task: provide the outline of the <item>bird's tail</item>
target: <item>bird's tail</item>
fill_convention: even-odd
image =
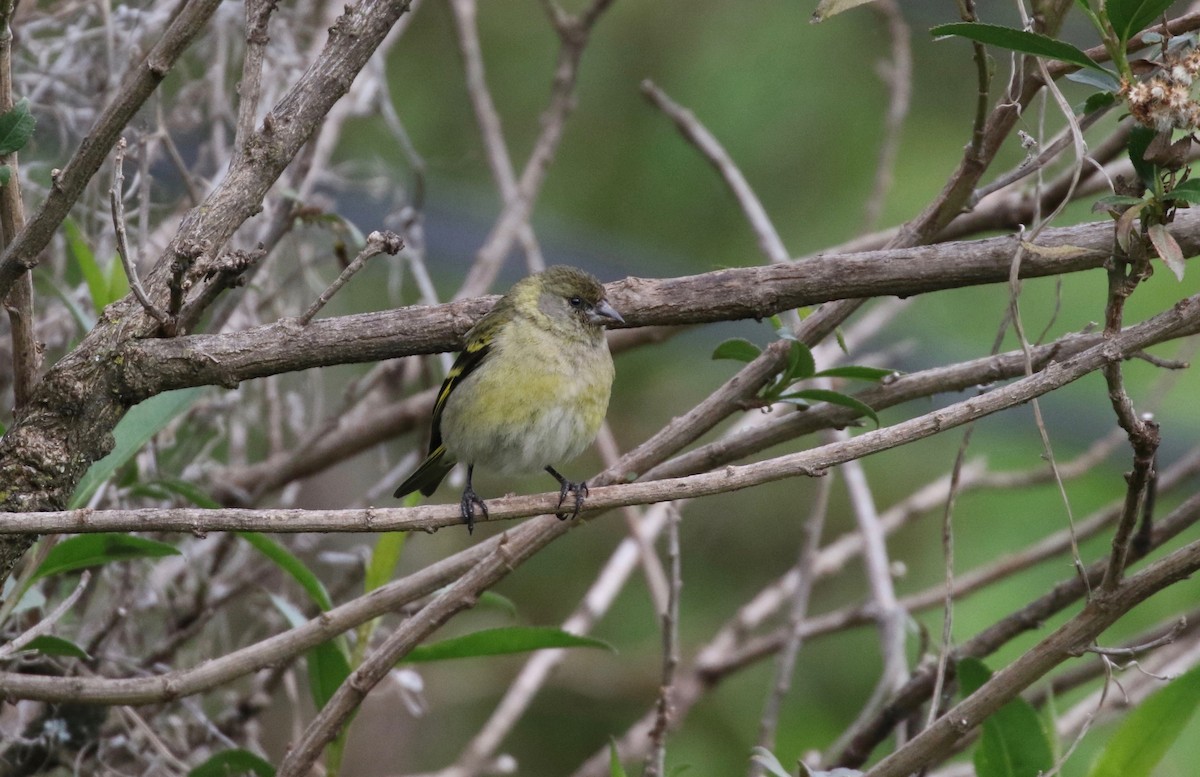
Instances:
[[[453,467],[455,462],[447,457],[445,445],[438,445],[424,460],[416,470],[402,483],[394,494],[397,499],[419,489],[424,496],[431,496],[440,483]]]

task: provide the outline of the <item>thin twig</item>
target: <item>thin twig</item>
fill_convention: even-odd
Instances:
[[[90,570],[84,570],[81,575],[79,580],[72,592],[50,612],[37,623],[19,636],[0,646],[0,661],[19,652],[35,639],[47,633],[71,608],[83,593],[90,581],[91,575]]]
[[[872,718],[904,683],[908,676],[907,658],[905,648],[905,626],[908,616],[895,594],[885,535],[870,488],[860,462],[852,461],[845,464],[842,468],[859,532],[863,537],[863,559],[875,621],[878,629],[883,668],[870,697],[861,709],[857,719],[861,721]],[[849,439],[849,433],[843,430],[835,434],[836,439]],[[832,749],[840,749],[841,744],[835,743]],[[846,733],[855,730],[853,724]]]
[[[641,91],[653,104],[674,121],[686,139],[694,145],[719,173],[741,208],[757,238],[760,250],[773,263],[789,262],[791,257],[761,202],[747,180],[716,137],[697,119],[693,113],[672,100],[665,92],[650,80],[642,80]]]
[[[456,295],[456,299],[477,296],[490,288],[522,225],[527,223],[534,203],[540,191],[550,164],[561,142],[567,121],[573,109],[580,62],[594,25],[613,0],[593,0],[576,16],[571,16],[549,3],[548,15],[559,37],[560,45],[549,103],[540,116],[541,130],[518,181],[515,195],[508,198],[502,211],[477,254],[474,264]]]
[[[659,695],[655,707],[655,724],[650,733],[650,751],[647,755],[642,777],[661,777],[666,774],[666,737],[673,723],[674,714],[673,703],[675,676],[680,659],[679,642],[679,604],[682,585],[679,533],[680,513],[673,504],[667,506],[667,550],[670,581],[668,604],[666,611],[661,614],[662,643],[663,653]]]
[[[881,61],[877,66],[890,98],[884,119],[883,132],[871,193],[866,202],[863,223],[860,228],[863,233],[873,230],[880,219],[887,196],[891,188],[903,125],[910,107],[912,88],[911,32],[895,0],[884,0],[871,6],[886,22],[891,45],[889,61]]]
[[[245,0],[246,18],[246,44],[241,71],[242,78],[237,87],[239,100],[233,152],[229,166],[237,165],[246,153],[249,141],[254,132],[259,100],[261,93],[262,68],[266,47],[270,40],[267,31],[270,17],[277,7],[279,0]]]
[[[1092,644],[1084,649],[1089,652],[1099,655],[1111,657],[1134,657],[1140,654],[1173,642],[1187,626],[1186,618],[1180,618],[1168,632],[1154,639],[1125,647],[1115,648],[1103,648]]]
[[[827,515],[834,477],[830,476],[821,480],[803,530],[803,540],[798,558],[792,570],[797,580],[788,611],[788,637],[779,653],[776,664],[773,688],[767,699],[759,722],[758,745],[773,752],[775,748],[775,735],[783,702],[790,689],[796,662],[803,640],[802,626],[807,616],[816,563],[819,556],[821,536]],[[752,760],[748,775],[752,777],[759,777],[765,772],[762,764]]]
[[[329,286],[298,319],[299,326],[307,326],[317,314],[344,285],[359,271],[363,268],[369,259],[382,253],[396,255],[405,245],[398,235],[389,231],[374,231],[367,236],[365,245],[361,251]]]
[[[125,138],[121,137],[116,143],[113,166],[113,182],[109,192],[111,214],[115,232],[116,248],[131,289],[140,304],[166,330],[172,330],[172,317],[153,303],[149,298],[141,282],[127,244],[123,198],[123,167],[125,151],[127,146]]]
[[[502,131],[500,117],[488,87],[476,20],[476,0],[452,0],[450,5],[455,23],[460,55],[464,63],[466,87],[479,128],[485,154],[503,201],[507,203],[521,196],[513,165]],[[517,228],[517,238],[525,251],[528,271],[535,272],[545,268],[545,261],[535,234],[529,222],[525,220]]]
[[[9,318],[12,349],[12,381],[14,409],[23,408],[30,399],[40,378],[42,360],[34,328],[34,297],[33,278],[27,272],[24,278],[17,280],[10,291],[0,295]],[[9,179],[0,189],[0,250],[6,250],[25,226],[25,216],[22,198],[18,159],[19,154],[15,151],[0,158],[0,165],[8,170]],[[14,106],[12,83],[12,52],[13,36],[11,28],[12,16],[16,6],[16,0],[4,0],[0,5],[0,114],[8,113]]]

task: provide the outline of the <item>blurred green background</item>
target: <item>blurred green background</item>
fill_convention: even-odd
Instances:
[[[881,16],[863,7],[818,26],[808,24],[813,4],[773,0],[616,2],[599,22],[583,59],[575,110],[532,219],[548,261],[582,265],[608,282],[629,275],[660,277],[763,263],[753,233],[715,172],[638,90],[647,77],[688,108],[719,138],[756,190],[794,257],[859,236],[874,174],[888,94],[877,72],[891,45]],[[442,296],[454,293],[500,206],[466,95],[450,11],[442,2],[426,2],[387,63],[394,104],[427,168],[425,184],[428,260]],[[596,630],[619,652],[574,654],[503,749],[517,757],[522,775],[564,775],[650,708],[658,688],[660,639],[657,619],[639,576]],[[685,660],[756,590],[793,565],[814,484],[798,480],[695,502],[684,511],[682,629]],[[904,125],[894,179],[879,228],[913,217],[941,187],[969,137],[976,88],[968,44],[931,41],[928,26],[957,19],[952,3],[904,2],[915,66],[911,112]],[[513,657],[424,667],[430,712],[414,720],[385,692],[372,700],[350,736],[349,774],[381,760],[409,772],[448,764],[486,718],[523,661]],[[708,359],[714,346],[733,335],[764,344],[774,338],[768,323],[740,322],[699,328],[620,357],[610,419],[621,447],[629,450],[717,387],[737,366]],[[778,756],[786,764],[810,749],[824,749],[850,723],[871,691],[879,666],[876,632],[868,626],[805,644],[779,732]],[[483,0],[479,20],[489,80],[518,172],[540,128],[558,43],[535,0]],[[877,365],[909,370],[987,355],[1008,304],[1008,289],[996,286],[943,293],[915,300],[864,353],[889,349]],[[744,774],[774,665],[769,660],[727,681],[693,710],[670,744],[668,762],[700,775]],[[625,529],[621,518],[611,514],[573,532],[504,581],[499,591],[517,603],[523,623],[556,624],[570,613]],[[956,566],[961,572],[1066,526],[1065,506],[1053,485],[1012,492],[967,494],[957,504]],[[1102,318],[1106,279],[1098,273],[1025,284],[1021,305],[1027,331],[1075,332]],[[1056,458],[1067,461],[1115,426],[1100,376],[1088,377],[1041,403]],[[864,462],[881,510],[950,470],[962,436],[956,431]],[[961,602],[955,613],[955,637],[964,640],[1073,573],[1062,557]],[[1020,408],[979,423],[970,451],[1001,470],[1042,465],[1043,449],[1029,408]],[[412,184],[413,170],[379,120],[361,119],[338,149],[344,168]],[[908,572],[896,582],[901,594],[921,590],[942,580],[939,514],[899,532],[891,548]],[[1185,373],[1157,410],[1164,429],[1163,462],[1168,465],[1197,438],[1194,374]],[[1128,456],[1124,448],[1089,475],[1066,485],[1076,519],[1121,497]],[[341,502],[387,469],[375,453],[338,468],[307,493],[312,506]],[[1194,580],[1157,597],[1105,635],[1111,645],[1196,602],[1200,587]],[[1197,289],[1195,272],[1180,283],[1161,271],[1130,302],[1129,321],[1138,321]],[[379,261],[334,301],[329,314],[385,307],[388,268]],[[461,531],[414,537],[406,549],[406,568],[415,569],[496,530],[485,526],[473,539]],[[867,589],[858,562],[816,589],[812,613],[863,600]],[[365,232],[380,227],[392,205],[391,197],[338,191],[339,209]],[[1191,776],[1200,753],[1200,724],[1194,722],[1157,774]],[[1162,372],[1138,361],[1127,368],[1133,398],[1146,404]],[[1110,728],[1098,726],[1062,772],[1080,776]],[[826,536],[854,529],[844,490],[837,486]],[[540,478],[517,484],[482,475],[475,483],[484,494],[545,489]],[[453,633],[508,622],[501,613],[467,613],[445,631]],[[1057,619],[988,660],[997,669],[1062,620]],[[962,397],[952,396],[881,413],[885,425]],[[994,167],[996,174],[1020,162],[1025,152],[1012,142]],[[564,471],[577,478],[600,468],[593,451]],[[521,257],[513,253],[496,291],[523,274]],[[1080,46],[1095,44],[1075,18],[1065,35]],[[1093,219],[1086,203],[1072,208],[1058,224]],[[393,462],[424,439],[399,439],[389,451]],[[1042,118],[1031,109],[1018,126],[1037,137]],[[1106,537],[1084,544],[1085,561],[1104,555]],[[986,6],[990,21],[1011,22],[1012,9]],[[935,635],[941,632],[940,612],[918,619]],[[995,54],[996,80],[1007,79],[1008,58]],[[1069,99],[1082,102],[1086,89],[1064,83]],[[799,450],[816,443],[800,439],[778,450]],[[330,370],[340,380],[362,370]],[[1051,107],[1045,125],[1062,125]],[[1110,122],[1088,136],[1097,143]],[[1161,514],[1179,500],[1163,499]],[[1065,710],[1079,694],[1058,701]]]

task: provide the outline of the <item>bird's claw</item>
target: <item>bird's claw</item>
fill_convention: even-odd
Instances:
[[[556,509],[561,509],[568,493],[574,493],[574,506],[572,511],[569,515],[564,512],[556,512],[556,517],[560,520],[573,519],[577,517],[588,494],[588,488],[586,482],[574,483],[564,480],[560,485],[560,498]]]
[[[473,534],[475,510],[476,506],[481,510],[484,520],[488,520],[489,515],[486,503],[468,486],[463,493],[460,502],[460,510],[462,518],[468,529],[469,534]]]

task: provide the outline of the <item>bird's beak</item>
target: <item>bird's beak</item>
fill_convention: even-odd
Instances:
[[[606,299],[601,299],[600,302],[593,307],[589,314],[589,318],[592,323],[599,325],[603,325],[611,323],[625,323],[623,318],[610,304]]]

